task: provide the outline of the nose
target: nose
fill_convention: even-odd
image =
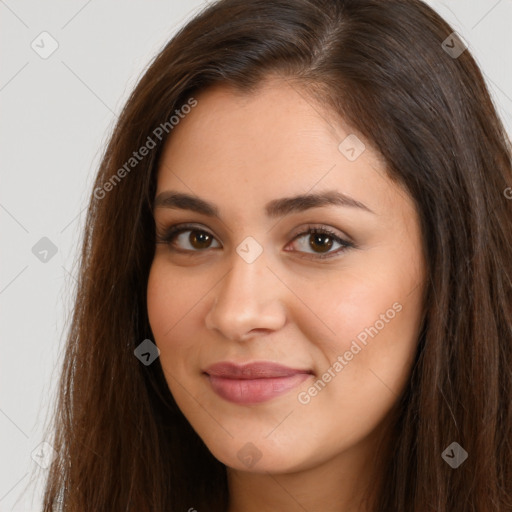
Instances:
[[[244,341],[256,335],[267,334],[283,327],[286,322],[286,314],[283,302],[283,295],[288,290],[266,264],[264,253],[251,263],[247,262],[235,252],[233,256],[233,265],[217,287],[211,292],[215,294],[214,299],[205,319],[206,328],[217,331],[224,337],[234,341]]]

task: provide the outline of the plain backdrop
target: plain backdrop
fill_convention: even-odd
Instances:
[[[1,172],[0,211],[2,246],[0,273],[1,340],[0,351],[0,512],[41,511],[41,495],[46,473],[41,445],[49,409],[54,400],[65,336],[71,314],[76,270],[74,264],[85,219],[84,214],[101,154],[118,114],[145,67],[173,34],[206,3],[195,0],[163,0],[122,2],[111,0],[60,1],[0,0],[0,105],[0,168]],[[463,37],[483,71],[495,102],[508,131],[512,133],[512,2],[505,0],[448,0],[444,2],[428,1]]]

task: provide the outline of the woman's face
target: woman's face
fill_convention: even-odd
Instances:
[[[168,386],[183,414],[217,459],[234,469],[261,472],[288,472],[308,468],[333,458],[373,452],[372,443],[408,379],[416,348],[423,310],[422,295],[425,276],[418,217],[410,197],[386,176],[384,165],[367,141],[356,139],[348,126],[328,119],[302,91],[276,79],[252,95],[240,95],[221,85],[197,95],[197,106],[174,127],[160,162],[154,211],[157,233],[162,239],[169,227],[188,224],[165,243],[158,243],[150,272],[147,293],[149,319]]]

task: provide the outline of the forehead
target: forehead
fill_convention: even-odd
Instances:
[[[262,169],[272,167],[272,163],[279,164],[293,162],[300,156],[307,159],[310,164],[319,156],[317,152],[339,144],[338,138],[343,134],[342,128],[325,121],[319,107],[294,87],[283,81],[272,81],[263,85],[254,93],[244,94],[222,85],[208,89],[197,96],[197,106],[173,129],[166,151],[171,160],[183,156],[189,161],[210,159],[227,160],[229,164],[241,168],[249,162],[264,163]]]
[[[276,197],[282,197],[329,189],[335,189],[359,199],[375,211],[379,209],[378,202],[384,188],[394,187],[385,173],[385,164],[367,141],[356,135],[341,119],[337,122],[303,91],[283,80],[272,80],[262,85],[256,92],[244,94],[224,85],[216,85],[196,95],[197,105],[173,128],[162,154],[158,171],[157,195],[167,188],[214,199],[217,204],[228,204],[239,202],[241,207],[248,201],[266,203]],[[354,135],[364,146],[361,155],[351,161],[343,152],[343,142]]]

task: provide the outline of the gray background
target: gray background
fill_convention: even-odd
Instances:
[[[0,100],[1,108],[0,137],[1,165],[0,212],[2,244],[2,263],[0,267],[1,344],[0,361],[0,511],[39,511],[46,470],[36,460],[45,460],[37,457],[56,388],[66,330],[69,324],[76,271],[75,262],[88,198],[92,191],[92,183],[105,143],[123,104],[150,60],[178,28],[206,4],[200,1],[166,0],[120,2],[111,0],[66,1],[0,0]],[[512,130],[512,59],[508,49],[512,48],[512,2],[508,0],[451,0],[446,2],[428,1],[464,38],[484,73],[499,111],[510,134]],[[44,236],[57,248],[54,256],[32,249]],[[46,30],[58,44],[57,50],[45,60],[31,47],[32,43],[41,52],[51,49],[50,36],[39,36]]]

